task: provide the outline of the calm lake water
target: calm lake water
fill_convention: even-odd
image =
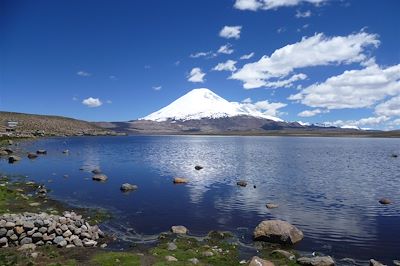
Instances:
[[[0,162],[0,172],[24,174],[33,180],[45,183],[52,191],[50,196],[72,204],[105,208],[111,211],[115,218],[107,224],[108,230],[113,230],[128,239],[133,240],[168,230],[173,225],[181,224],[187,226],[192,234],[201,235],[211,230],[229,230],[239,235],[243,242],[251,243],[251,235],[255,226],[264,219],[281,219],[296,225],[304,232],[305,239],[297,246],[297,250],[316,251],[331,255],[338,259],[348,257],[364,260],[373,258],[388,262],[394,259],[400,259],[400,158],[391,158],[392,153],[400,153],[400,139],[342,138],[251,137],[165,136],[130,136],[126,137],[93,137],[53,138],[24,143],[20,147],[26,150],[46,149],[49,155],[33,160],[25,159],[16,164],[10,165],[4,160]],[[110,179],[104,183],[92,181],[90,170],[100,168]],[[138,185],[139,190],[126,194],[119,190],[121,184],[126,182]],[[184,185],[173,185],[172,178],[176,176],[188,178],[190,183]],[[395,203],[385,207],[377,202],[382,197],[388,197]],[[246,188],[236,186],[236,181],[241,179],[247,180],[249,184]],[[268,210],[264,205],[269,202],[279,204],[279,208]],[[194,170],[194,165],[202,165],[205,169],[198,171]],[[61,153],[66,149],[71,150],[68,155]]]

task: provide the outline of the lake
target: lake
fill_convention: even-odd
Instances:
[[[238,235],[244,243],[250,243],[253,228],[264,219],[280,219],[290,222],[303,231],[305,238],[295,249],[306,251],[316,251],[331,255],[338,259],[348,257],[364,260],[372,258],[387,262],[400,257],[400,158],[392,158],[391,154],[400,152],[400,139],[342,138],[251,137],[177,136],[129,136],[125,137],[95,137],[49,138],[21,144],[21,148],[30,151],[46,149],[49,153],[34,160],[25,159],[11,166],[5,159],[0,162],[0,172],[22,174],[35,181],[45,183],[51,190],[50,196],[73,205],[105,208],[113,213],[114,219],[104,226],[128,240],[139,240],[167,230],[173,225],[185,225],[193,235],[203,235],[212,230],[228,230]],[[98,167],[110,178],[104,183],[92,181],[90,171]],[[138,185],[138,190],[131,193],[122,193],[119,186],[126,182]],[[188,178],[190,183],[184,185],[173,185],[172,178],[177,176]],[[377,202],[382,197],[389,197],[395,204],[384,206]],[[248,187],[237,187],[236,182],[242,179],[247,180]],[[266,203],[276,203],[280,206],[275,209],[266,209]],[[194,165],[200,165],[205,168],[197,172]],[[61,153],[68,148],[69,154]]]

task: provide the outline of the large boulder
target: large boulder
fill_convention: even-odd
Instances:
[[[291,245],[295,244],[303,239],[303,233],[299,229],[287,222],[279,220],[265,220],[256,227],[254,231],[253,236],[255,240],[285,244]]]
[[[312,257],[310,258],[306,257],[302,257],[297,260],[297,263],[301,265],[314,266],[331,266],[335,265],[335,263],[331,256],[317,256],[316,257]]]
[[[254,256],[251,260],[249,264],[249,266],[275,266],[273,265],[275,264],[270,261],[262,259],[256,256]]]
[[[187,179],[178,177],[176,177],[173,179],[173,183],[176,184],[184,184],[188,182]]]
[[[173,226],[171,227],[171,231],[176,234],[187,234],[188,230],[185,226],[179,225],[177,226]]]

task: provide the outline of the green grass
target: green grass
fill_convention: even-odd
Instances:
[[[116,265],[121,266],[139,266],[141,265],[139,256],[132,253],[124,252],[104,252],[106,253],[101,253],[97,254],[92,257],[91,261],[94,265],[105,266],[112,266]]]

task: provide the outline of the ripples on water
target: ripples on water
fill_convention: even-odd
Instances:
[[[112,211],[118,218],[108,225],[115,229],[129,229],[133,236],[149,235],[168,230],[173,224],[185,224],[194,234],[203,234],[213,229],[230,230],[245,235],[245,241],[251,241],[251,231],[261,220],[270,218],[283,219],[298,226],[306,235],[298,249],[321,251],[339,257],[374,258],[388,260],[400,255],[400,191],[400,159],[391,157],[392,153],[400,153],[400,139],[336,138],[248,137],[160,136],[156,137],[134,136],[130,137],[89,137],[58,139],[43,139],[36,142],[23,144],[23,148],[33,151],[38,148],[46,148],[49,154],[34,161],[25,160],[15,165],[8,165],[4,160],[0,165],[4,172],[24,173],[37,181],[46,182],[52,178],[52,182],[47,184],[53,191],[53,196],[71,203],[103,207]],[[107,183],[96,183],[90,180],[90,170],[98,167],[110,177]],[[139,185],[138,191],[128,194],[121,194],[119,187],[124,181]],[[177,186],[170,181],[175,175],[190,179],[190,184]],[[377,201],[382,197],[389,197],[397,204],[382,206]],[[249,184],[246,188],[236,187],[237,179],[246,179]],[[266,202],[278,203],[280,208],[269,210],[265,207]],[[197,171],[193,168],[198,164],[204,166],[203,170]],[[70,155],[61,154],[64,149],[70,149]],[[70,175],[68,179],[62,178],[66,174]],[[82,166],[86,171],[79,171]]]

